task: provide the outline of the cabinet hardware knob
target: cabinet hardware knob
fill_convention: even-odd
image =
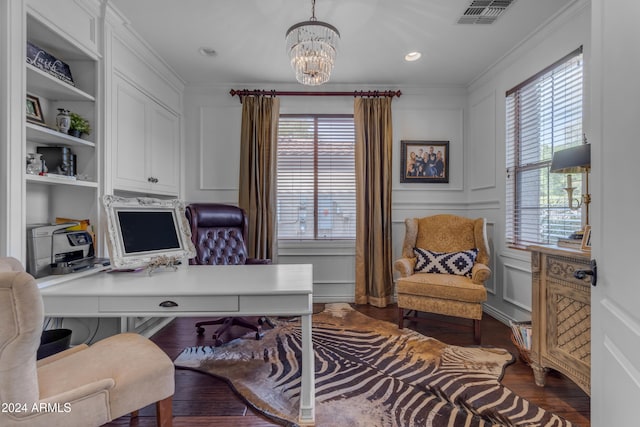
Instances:
[[[153,177],[148,177],[148,182],[152,182],[151,183],[153,182]]]
[[[160,303],[159,306],[164,308],[177,307],[178,305],[177,303],[173,301],[168,300]]]
[[[576,270],[574,273],[574,277],[582,281],[587,275],[591,277],[591,285],[595,287],[597,283],[597,264],[595,258],[590,261],[591,270]]]

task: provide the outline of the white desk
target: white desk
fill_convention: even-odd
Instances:
[[[177,271],[161,269],[149,276],[146,272],[128,273],[112,273],[102,272],[40,289],[46,316],[59,317],[98,317],[149,316],[159,317],[242,316],[282,315],[287,316],[301,316],[302,338],[302,377],[299,420],[302,425],[312,425],[314,421],[315,392],[314,383],[314,360],[311,331],[312,299],[312,265],[268,265],[230,266],[180,266]]]

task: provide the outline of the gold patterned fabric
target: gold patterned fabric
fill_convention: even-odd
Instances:
[[[482,303],[488,298],[484,282],[490,277],[491,271],[488,266],[490,255],[486,233],[486,223],[483,218],[473,219],[447,214],[442,214],[423,218],[410,218],[405,220],[406,232],[403,244],[402,257],[394,262],[394,268],[400,275],[397,282],[398,305],[401,317],[404,309],[408,309],[479,320],[482,316]],[[457,252],[477,248],[478,255],[469,277],[450,274],[418,273],[414,272],[416,261],[413,249],[416,247],[436,252]],[[398,324],[402,326],[402,318]]]
[[[355,300],[357,304],[369,304],[379,307],[384,307],[393,301],[393,285],[391,235],[391,192],[392,146],[393,140],[392,129],[391,98],[356,98],[354,102],[354,120],[356,139],[355,153],[356,179],[356,255]]]
[[[239,175],[239,207],[246,211],[248,218],[248,236],[246,240],[249,257],[275,260],[277,254],[275,249],[276,239],[276,213],[274,208],[276,199],[275,172],[276,168],[277,134],[279,115],[279,98],[259,96],[243,96],[242,100],[242,118]]]

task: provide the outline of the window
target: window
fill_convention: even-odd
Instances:
[[[278,238],[283,239],[327,240],[332,239],[355,239],[355,140],[353,115],[281,115],[279,121],[277,159],[277,205]]]
[[[506,158],[507,162],[506,203],[506,239],[508,244],[520,245],[556,243],[558,238],[565,238],[581,228],[581,210],[578,206],[582,191],[582,174],[570,176],[549,171],[553,152],[581,144],[583,140],[582,120],[583,102],[583,72],[582,47],[511,90],[506,93]],[[574,200],[570,205],[565,187],[575,187],[573,195]]]

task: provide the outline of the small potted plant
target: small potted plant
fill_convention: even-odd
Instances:
[[[68,133],[70,135],[79,138],[84,134],[90,135],[91,129],[89,122],[77,113],[71,112],[70,115],[70,125]]]

